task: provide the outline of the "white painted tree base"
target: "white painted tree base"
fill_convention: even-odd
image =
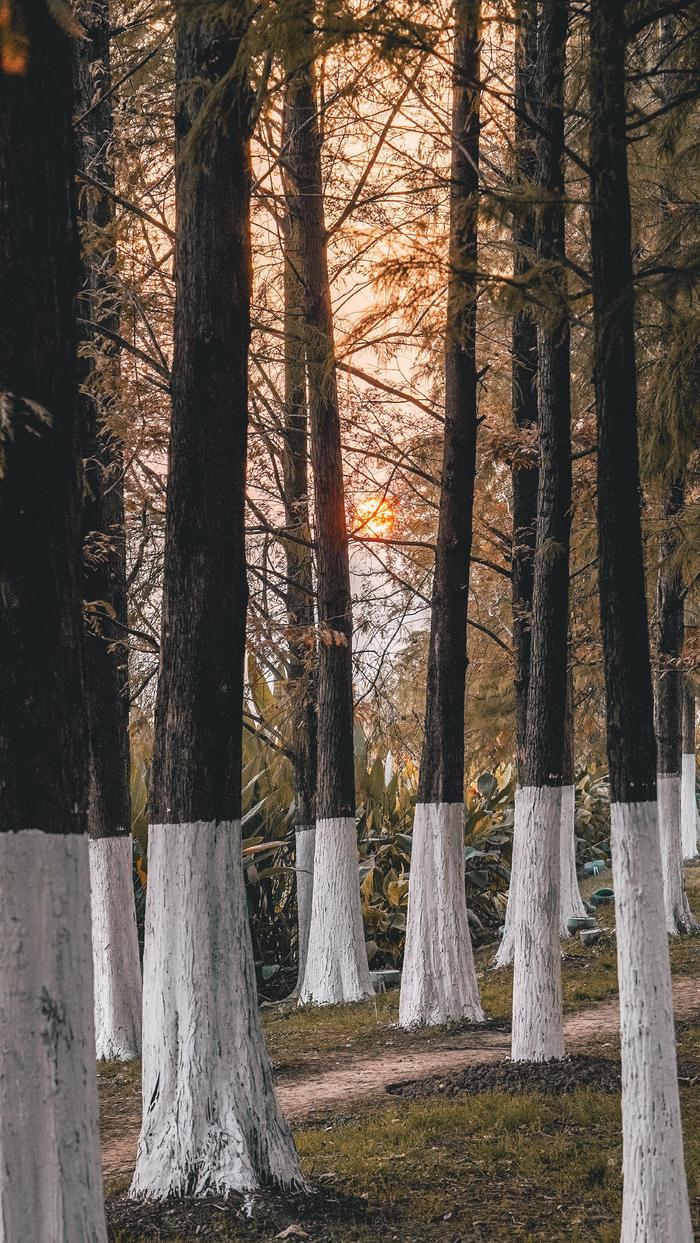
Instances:
[[[495,958],[494,965],[499,968],[511,965],[514,957],[515,935],[515,920],[518,907],[518,890],[521,866],[523,817],[519,812],[519,807],[522,797],[522,787],[516,786],[514,798],[514,818],[510,880],[508,894],[503,932]]]
[[[585,917],[586,912],[579,888],[576,867],[575,834],[575,785],[565,785],[561,789],[560,900],[560,935],[565,938],[571,935],[567,927],[567,922],[570,918]]]
[[[298,992],[304,977],[306,965],[313,896],[314,862],[316,832],[315,825],[297,827],[295,835],[296,865],[297,924],[298,930],[298,969],[297,992]]]
[[[521,867],[514,930],[515,953],[514,960],[511,1058],[515,1061],[545,1061],[564,1056],[563,1010],[561,980],[561,956],[559,930],[560,853],[561,831],[561,787],[522,787],[515,814],[521,819],[516,827],[522,842]]]
[[[576,870],[575,839],[575,786],[562,786],[561,805],[560,879],[560,908],[559,931],[561,937],[570,937],[566,922],[569,918],[585,916],[586,912],[579,888]],[[518,805],[522,798],[521,788],[517,787],[515,793],[515,813],[511,875],[503,934],[494,961],[495,967],[504,967],[513,963],[515,944],[515,919],[518,903],[518,881],[521,865],[523,816],[518,814]]]
[[[373,995],[366,952],[360,895],[357,838],[354,818],[331,818],[317,820],[314,865],[314,883],[306,968],[300,994],[300,1003],[320,1005],[361,1001]]]
[[[688,1201],[678,1090],[669,952],[664,923],[664,895],[656,803],[611,805],[611,838],[615,896],[621,1029],[623,1152],[623,1209],[621,1243],[692,1243],[693,1237]]]
[[[696,932],[698,927],[690,909],[683,881],[681,831],[681,782],[680,775],[657,775],[658,812],[665,908],[666,929],[671,936]]]
[[[682,757],[681,790],[681,833],[683,858],[688,860],[698,857],[698,831],[700,823],[696,798],[696,758],[694,753],[685,753]]]
[[[287,1188],[303,1184],[291,1135],[278,1106],[260,1024],[242,866],[240,822],[199,823],[151,826],[149,833],[149,867],[144,968],[143,1067],[143,1122],[130,1195],[154,1200],[253,1190],[268,1182]]]
[[[141,1049],[141,972],[132,873],[132,840],[130,834],[93,839],[89,842],[95,1005],[95,1034],[97,1059],[127,1061],[139,1056]]]
[[[88,842],[86,835],[58,835],[28,830],[0,833],[0,911],[3,915],[0,942],[0,1240],[4,1243],[106,1243],[99,1137],[93,1015]]]
[[[430,1026],[463,1020],[483,1022],[485,1017],[480,1001],[467,915],[464,854],[464,810],[462,804],[420,804],[416,806],[413,832],[406,939],[400,997],[399,1022],[402,1027]]]

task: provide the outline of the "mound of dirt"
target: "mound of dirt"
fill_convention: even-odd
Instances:
[[[474,1094],[495,1091],[514,1093],[533,1091],[556,1095],[570,1093],[581,1087],[587,1087],[598,1091],[615,1092],[620,1090],[620,1063],[610,1059],[583,1055],[572,1055],[559,1060],[544,1062],[520,1062],[504,1061],[476,1064],[445,1076],[434,1076],[428,1079],[402,1082],[387,1085],[386,1092],[412,1100],[438,1095],[455,1096],[464,1092]]]
[[[341,1193],[319,1182],[306,1193],[280,1193],[267,1190],[263,1194],[235,1195],[202,1199],[186,1198],[158,1203],[132,1201],[124,1194],[107,1196],[106,1207],[109,1240],[115,1243],[154,1243],[167,1240],[192,1242],[199,1237],[224,1243],[243,1237],[251,1243],[274,1238],[294,1240],[316,1237],[319,1228],[332,1229],[333,1223],[362,1225],[373,1216],[365,1199]]]

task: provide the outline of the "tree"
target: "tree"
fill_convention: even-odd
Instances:
[[[616,912],[621,1029],[624,1194],[621,1243],[690,1243],[693,1237],[684,1168],[675,1050],[670,965],[665,926],[663,884],[656,795],[656,750],[640,513],[633,275],[631,257],[631,223],[626,142],[625,55],[625,0],[590,0],[590,140],[592,276],[594,327],[594,375],[598,423],[598,522],[600,602],[607,709],[607,730],[611,801],[611,834]]]
[[[481,6],[478,0],[456,0],[452,90],[452,159],[450,181],[450,223],[447,322],[445,352],[445,414],[442,475],[432,598],[423,749],[420,768],[419,798],[414,823],[405,954],[400,1001],[401,1026],[426,1025],[464,1019],[483,1022],[467,916],[464,873],[464,712],[467,659],[467,618],[477,440],[476,277],[479,171]]]
[[[89,751],[89,827],[97,1056],[125,1061],[140,1055],[141,975],[133,885],[128,727],[127,615],[122,443],[109,418],[119,372],[114,344],[100,335],[101,325],[114,334],[120,329],[117,299],[112,153],[113,133],[110,60],[110,0],[88,0],[75,10],[86,37],[75,40],[78,120],[77,135],[80,168],[92,181],[82,187],[79,203],[83,254],[81,295],[79,300],[81,409],[85,476],[83,511],[84,562],[83,585],[87,616],[84,657]]]
[[[538,315],[538,391],[540,462],[533,595],[531,662],[528,698],[525,753],[521,765],[521,783],[514,834],[521,837],[521,868],[514,934],[513,1022],[512,1055],[515,1060],[548,1060],[564,1053],[559,934],[562,794],[568,674],[567,667],[569,555],[571,514],[570,339],[565,270],[564,140],[564,86],[569,0],[543,0],[538,22],[538,130],[536,140],[536,181],[541,197],[537,212],[536,253],[543,270],[541,279],[552,295]]]
[[[289,186],[286,200],[293,227],[298,228],[304,301],[304,317],[314,494],[318,613],[318,748],[313,899],[306,966],[300,1000],[318,1004],[357,1001],[372,994],[362,923],[355,814],[353,746],[352,621],[340,423],[321,169],[321,146],[313,69],[313,4],[302,4],[288,32],[290,47],[294,47],[297,66],[288,87],[284,157]]]
[[[72,128],[72,40],[44,1],[15,7],[4,30],[0,79],[0,166],[4,190],[0,197],[0,751],[0,897],[4,930],[0,952],[0,1229],[5,1240],[38,1239],[61,1243],[106,1243],[98,1128],[90,934],[87,755],[81,648],[80,566],[80,465],[74,300],[79,282]]]
[[[522,198],[522,204],[514,196],[514,277],[524,283],[523,305],[514,314],[512,326],[512,418],[524,442],[514,455],[511,471],[512,487],[513,533],[511,560],[515,710],[516,805],[520,797],[520,771],[526,745],[527,703],[530,677],[532,601],[539,476],[539,450],[527,441],[536,434],[538,416],[537,397],[537,326],[527,294],[527,286],[535,255],[535,214],[532,199],[536,171],[535,128],[533,124],[537,105],[537,38],[538,0],[525,0],[519,6],[514,48],[514,184]],[[498,966],[508,965],[513,961],[515,918],[520,867],[520,837],[514,836],[509,891],[503,933],[494,962]]]
[[[695,745],[696,719],[696,704],[694,690],[686,678],[683,687],[683,726],[682,749],[681,802],[682,851],[684,859],[692,859],[698,856],[698,833],[699,819],[696,795],[696,777],[697,771]]]
[[[283,495],[286,535],[286,603],[289,632],[289,680],[293,702],[293,748],[296,795],[296,867],[298,930],[298,989],[302,983],[305,970],[312,905],[315,840],[315,805],[317,750],[317,709],[314,661],[317,657],[314,635],[314,593],[308,479],[308,419],[305,354],[304,294],[299,213],[294,211],[294,184],[286,177],[285,190],[291,201],[284,220],[284,393],[285,415],[283,453]],[[282,144],[285,149],[293,140],[296,118],[296,95],[298,84],[291,65],[283,109]]]
[[[250,1189],[266,1182],[286,1186],[301,1182],[293,1142],[277,1105],[259,1018],[241,858],[241,733],[247,588],[244,531],[250,293],[250,123],[252,99],[246,71],[252,7],[242,0],[222,15],[207,5],[179,4],[176,10],[176,300],[160,679],[158,688],[149,839],[149,875],[144,966],[143,1123],[131,1194],[155,1199]]]
[[[523,0],[519,7],[519,22],[515,32],[514,83],[515,134],[514,139],[514,189],[522,198],[522,203],[514,196],[513,246],[514,250],[514,277],[525,284],[524,302],[512,318],[512,408],[515,427],[524,434],[522,449],[515,454],[512,466],[513,540],[511,563],[513,611],[513,645],[515,668],[516,761],[519,767],[524,754],[530,667],[532,598],[538,487],[538,458],[528,440],[536,431],[538,418],[537,395],[537,327],[527,295],[527,283],[534,259],[535,235],[535,216],[532,195],[535,176],[535,132],[532,124],[536,110],[537,26],[538,0]]]
[[[683,848],[681,832],[681,765],[683,730],[683,678],[679,666],[684,636],[684,591],[681,574],[674,560],[677,549],[676,523],[684,501],[684,483],[677,477],[667,488],[663,509],[664,527],[660,547],[660,561],[657,582],[657,616],[659,668],[656,686],[657,782],[660,832],[667,931],[672,935],[696,931],[697,925],[689,906],[683,883]]]

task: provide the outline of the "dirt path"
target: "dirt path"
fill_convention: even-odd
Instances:
[[[390,1084],[405,1080],[427,1078],[507,1056],[510,1045],[510,1034],[493,1030],[476,1033],[470,1043],[461,1042],[458,1048],[443,1047],[432,1049],[422,1046],[414,1051],[398,1051],[352,1059],[343,1066],[282,1079],[277,1084],[278,1095],[287,1119],[297,1124],[341,1112],[346,1113],[359,1103],[383,1093]],[[106,1181],[126,1178],[133,1168],[140,1123],[140,1092],[132,1087],[115,1117],[104,1119],[103,1166]],[[617,1000],[565,1016],[565,1031],[568,1051],[581,1051],[594,1046],[596,1051],[616,1044],[619,1020]],[[700,1011],[700,981],[693,977],[679,976],[673,980],[674,1010],[677,1019]]]

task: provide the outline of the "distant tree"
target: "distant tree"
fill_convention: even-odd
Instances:
[[[476,299],[479,191],[479,174],[481,7],[479,0],[456,0],[453,61],[448,300],[445,352],[445,415],[440,502],[431,609],[424,736],[420,768],[419,797],[414,823],[405,954],[400,1001],[401,1026],[429,1025],[462,1019],[483,1021],[467,916],[464,870],[464,710],[467,661],[467,621],[478,420],[478,380],[476,356]]]
[[[533,595],[531,653],[525,748],[520,766],[521,782],[514,834],[522,839],[514,942],[513,1023],[512,1056],[517,1060],[548,1060],[564,1053],[559,932],[562,792],[566,726],[569,559],[571,512],[571,449],[570,338],[565,263],[564,142],[564,90],[569,0],[543,0],[538,21],[538,94],[536,150],[536,183],[541,199],[537,208],[536,250],[549,300],[538,316],[538,393],[540,461]]]
[[[289,632],[289,681],[293,703],[292,748],[296,796],[296,869],[298,928],[298,989],[304,978],[312,907],[316,811],[317,731],[315,605],[309,505],[309,450],[302,245],[299,211],[295,209],[296,185],[291,177],[284,177],[285,190],[290,199],[283,224],[284,254],[284,396],[285,414],[282,464],[286,543],[286,607]],[[299,84],[292,65],[286,88],[283,112],[282,149],[292,143],[297,122],[296,97]]]
[[[139,1056],[141,1023],[141,973],[134,901],[128,727],[127,615],[122,442],[109,417],[118,381],[118,360],[113,343],[99,334],[101,326],[116,334],[119,329],[116,277],[112,106],[110,56],[110,0],[81,0],[75,11],[86,37],[75,40],[78,118],[76,124],[80,170],[92,179],[80,189],[79,210],[82,238],[82,286],[79,302],[81,408],[85,482],[83,508],[84,563],[83,588],[86,603],[85,678],[89,749],[89,818],[96,1043],[98,1058],[126,1060]]]
[[[306,966],[300,992],[301,1001],[319,1004],[357,1001],[372,994],[361,913],[355,810],[353,744],[352,626],[348,546],[332,307],[329,281],[321,164],[321,145],[314,74],[314,3],[302,3],[287,33],[296,63],[286,95],[284,160],[288,180],[287,203],[292,228],[298,229],[304,302],[304,319],[314,496],[314,523],[317,575],[318,623],[318,755],[316,793],[316,830],[313,897]]]
[[[295,1185],[300,1176],[292,1138],[279,1110],[259,1018],[241,855],[241,732],[247,589],[244,530],[250,313],[250,123],[252,99],[247,70],[252,5],[242,0],[221,13],[207,4],[179,4],[176,9],[176,299],[161,658],[155,726],[144,969],[143,1122],[131,1194],[153,1199],[248,1190],[262,1184]]]
[[[0,357],[0,899],[4,931],[0,944],[0,1235],[6,1241],[45,1240],[54,1243],[106,1243],[98,1127],[90,931],[90,884],[87,829],[88,772],[81,644],[80,446],[76,373],[75,299],[79,280],[72,119],[72,19],[43,0],[13,6],[2,29],[0,73]]]
[[[682,779],[681,784],[681,821],[683,858],[692,859],[698,856],[700,818],[697,806],[696,788],[697,778],[696,747],[696,699],[694,690],[689,680],[685,679],[683,689]]]
[[[590,0],[590,138],[592,275],[594,330],[593,362],[598,422],[598,519],[600,606],[605,675],[611,806],[611,841],[616,909],[622,1072],[623,1180],[622,1243],[691,1243],[693,1235],[688,1202],[678,1090],[670,964],[665,925],[663,884],[656,790],[656,748],[640,513],[634,306],[630,201],[627,163],[625,73],[626,25],[624,0]]]

